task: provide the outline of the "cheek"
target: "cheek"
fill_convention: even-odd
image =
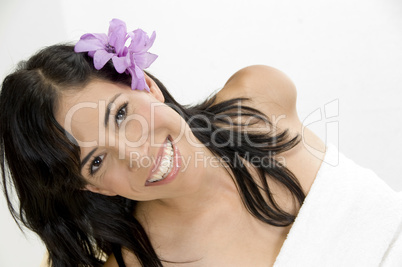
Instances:
[[[143,135],[149,136],[151,132],[151,134],[157,134],[158,131],[164,128],[174,130],[175,132],[179,132],[185,128],[185,122],[179,114],[174,110],[170,107],[162,103],[158,102],[145,102],[140,103],[135,106],[132,113],[131,112],[129,116],[126,130],[132,134],[132,132],[136,132],[138,134],[132,136],[133,140],[139,140]]]
[[[151,119],[152,119],[153,125],[155,127],[161,126],[166,127],[172,129],[176,132],[182,132],[186,127],[186,123],[182,117],[174,110],[168,106],[164,105],[162,106],[158,106],[154,108],[152,115],[153,115]]]
[[[127,173],[124,172],[124,169],[118,170],[118,168],[114,168],[115,166],[112,167],[108,166],[108,171],[107,169],[106,173],[101,182],[103,188],[112,191],[117,194],[121,195],[125,190],[126,189],[130,188],[130,184],[128,178]]]
[[[144,186],[141,181],[141,176],[137,176],[133,173],[116,172],[111,176],[105,176],[101,186],[105,189],[116,194],[130,199],[137,200],[147,200],[148,195],[144,190]]]

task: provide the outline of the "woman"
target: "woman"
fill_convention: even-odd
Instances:
[[[106,52],[101,59],[96,57],[94,50],[77,53],[81,46],[57,45],[46,48],[35,55],[4,80],[0,97],[0,119],[1,161],[4,190],[12,215],[40,236],[48,248],[50,263],[54,266],[180,266],[273,266],[287,266],[286,259],[291,259],[292,239],[287,238],[290,228],[295,235],[301,232],[293,229],[293,225],[302,205],[311,189],[324,158],[314,156],[310,150],[326,151],[324,143],[300,123],[296,111],[296,92],[293,83],[280,71],[264,66],[247,67],[234,74],[217,94],[199,105],[189,107],[179,105],[158,79],[128,63],[122,71],[120,59],[127,56],[127,49],[117,46],[113,34],[116,24],[112,23]],[[12,206],[9,191],[12,182],[20,202],[17,210]],[[393,241],[401,215],[393,213],[396,221],[386,230]],[[393,255],[393,249],[380,248],[381,255]],[[400,204],[398,198],[392,194],[392,205]],[[123,22],[113,21],[122,27]],[[286,238],[289,245],[283,246]],[[354,259],[345,257],[345,261]]]

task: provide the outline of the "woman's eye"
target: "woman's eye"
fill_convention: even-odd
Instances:
[[[126,117],[127,115],[127,103],[120,107],[120,108],[116,114],[115,117],[115,121],[118,127],[119,127]]]
[[[98,156],[94,158],[90,167],[90,173],[93,174],[100,168],[104,158],[104,155],[100,155],[102,156]]]

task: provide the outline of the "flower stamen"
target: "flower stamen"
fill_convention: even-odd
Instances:
[[[109,44],[108,45],[107,43],[106,48],[105,50],[109,53],[114,53],[115,55],[116,52],[115,47]]]

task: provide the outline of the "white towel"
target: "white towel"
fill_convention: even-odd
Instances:
[[[379,267],[402,267],[402,193],[396,193],[372,171],[359,166],[340,153],[334,145],[328,145],[324,161],[311,188],[287,237],[273,267]],[[325,162],[336,162],[339,156],[339,165],[332,166]]]

